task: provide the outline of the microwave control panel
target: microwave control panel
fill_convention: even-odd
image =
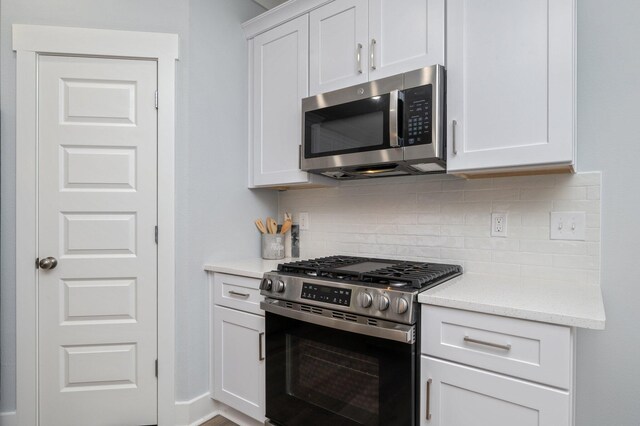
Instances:
[[[408,146],[431,143],[432,113],[432,85],[426,85],[403,90],[404,100],[404,135],[404,145]]]
[[[352,289],[335,288],[335,287],[319,285],[315,284],[303,283],[301,298],[311,300],[335,304],[343,306],[349,306],[351,297]]]

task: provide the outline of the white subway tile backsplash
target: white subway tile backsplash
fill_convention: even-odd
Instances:
[[[523,275],[593,284],[598,283],[600,262],[600,172],[571,175],[551,175],[465,180],[446,175],[389,178],[344,182],[334,188],[282,192],[279,196],[279,212],[309,212],[311,229],[301,232],[301,250],[304,257],[345,254],[455,263],[461,264],[466,271],[511,276]],[[550,211],[586,211],[586,241],[549,240],[549,215]],[[491,212],[507,212],[509,234],[504,238],[490,236]]]

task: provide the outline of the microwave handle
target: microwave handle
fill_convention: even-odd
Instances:
[[[399,90],[394,90],[390,92],[389,123],[389,139],[391,147],[400,147],[398,132],[399,106],[400,106],[399,95]]]

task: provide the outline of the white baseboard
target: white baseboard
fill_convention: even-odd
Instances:
[[[0,426],[17,426],[17,422],[16,413],[15,411],[13,412],[0,412]]]
[[[263,426],[264,423],[259,422],[218,401],[214,401],[208,392],[197,397],[187,401],[182,401],[176,402],[175,417],[176,415],[176,425],[181,426],[198,426],[208,420],[219,414],[236,423],[242,426]],[[14,424],[9,424],[12,426],[18,426]]]

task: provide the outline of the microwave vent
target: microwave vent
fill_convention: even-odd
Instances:
[[[435,172],[442,171],[445,169],[440,164],[436,163],[421,163],[417,164],[412,164],[409,166],[421,172]]]

